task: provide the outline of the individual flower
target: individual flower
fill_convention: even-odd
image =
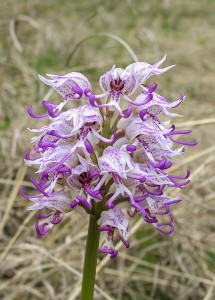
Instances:
[[[52,212],[45,214],[39,214],[37,218],[39,218],[35,225],[37,233],[41,236],[49,232],[54,225],[58,224],[62,221],[64,213],[71,211],[70,205],[71,199],[70,193],[62,189],[56,193],[53,188],[48,187],[44,190],[37,184],[33,181],[36,185],[38,189],[41,193],[37,195],[32,196],[26,195],[23,191],[23,186],[20,187],[20,192],[22,196],[35,203],[26,209],[31,210],[39,210],[44,208],[48,208],[52,210]]]
[[[128,125],[125,129],[125,134],[127,138],[131,141],[131,143],[137,147],[140,146],[145,153],[149,161],[155,164],[163,157],[169,157],[181,154],[183,153],[183,148],[177,150],[173,149],[173,142],[168,138],[168,134],[174,129],[171,128],[167,129],[163,128],[161,129],[154,123],[148,120],[144,120],[144,121],[139,118],[134,118]]]
[[[71,207],[75,207],[79,202],[86,206],[87,208],[91,209],[92,206],[90,202],[92,197],[92,199],[102,200],[103,199],[99,192],[101,191],[97,190],[93,190],[98,182],[99,182],[100,177],[100,173],[98,168],[96,165],[89,162],[85,159],[79,155],[78,156],[80,163],[80,164],[76,166],[73,170],[71,175],[67,178],[67,182],[70,187],[79,191],[79,193],[75,200],[71,203]],[[83,198],[83,193],[87,193],[87,200],[84,196]]]
[[[32,108],[31,104],[28,108],[28,112],[31,117],[38,119],[50,116],[54,118],[58,116],[65,105],[71,100],[86,100],[87,99],[84,93],[84,89],[91,88],[91,86],[87,78],[82,74],[78,72],[72,72],[64,75],[60,75],[46,74],[52,79],[48,79],[40,75],[39,74],[39,79],[44,83],[54,88],[63,98],[58,105],[53,104],[48,101],[42,101],[43,106],[47,108],[48,113],[40,116],[36,115],[32,112]]]
[[[108,200],[108,208],[114,208],[114,202],[120,194],[123,198],[126,194],[129,197],[131,205],[137,209],[141,212],[144,218],[146,217],[146,213],[143,207],[138,203],[142,200],[144,200],[144,197],[135,198],[133,194],[132,190],[127,187],[127,186],[131,180],[135,189],[134,180],[140,183],[146,181],[146,179],[154,177],[154,174],[148,173],[141,169],[138,164],[134,163],[131,158],[127,151],[124,151],[112,146],[110,146],[105,149],[103,154],[98,160],[98,164],[102,174],[103,174],[106,179],[111,176],[113,180],[114,184],[114,192],[112,196]]]
[[[63,98],[61,101],[61,103],[54,108],[54,111],[61,111],[64,106],[68,101],[73,100],[78,100],[82,98],[82,96],[84,97],[83,91],[87,88],[91,88],[90,82],[88,80],[84,75],[78,72],[72,72],[64,75],[60,75],[46,74],[52,79],[47,79],[40,75],[39,74],[39,79],[44,83],[54,88]]]
[[[144,83],[146,79],[153,75],[159,75],[167,71],[174,66],[171,66],[161,69],[158,67],[166,60],[166,56],[157,63],[153,65],[143,62],[134,63],[128,66],[124,69],[120,68],[115,68],[115,66],[109,71],[100,77],[100,86],[104,93],[103,94],[94,96],[94,95],[89,93],[89,99],[92,106],[99,107],[109,107],[117,110],[121,117],[126,118],[130,116],[132,109],[132,105],[129,105],[125,115],[120,107],[120,99],[122,98],[131,104],[135,106],[141,106],[145,105],[150,102],[153,96],[150,92],[142,94],[140,99],[134,101],[129,98],[136,91],[138,87]],[[103,104],[96,104],[96,99],[100,99],[106,97],[108,102]]]
[[[113,259],[117,256],[118,252],[114,247],[113,243],[114,233],[117,233],[118,236],[123,243],[128,249],[129,245],[129,244],[127,240],[126,240],[129,235],[128,221],[125,217],[124,213],[119,209],[119,208],[115,207],[112,209],[107,210],[109,211],[103,211],[101,214],[101,219],[97,223],[101,223],[99,229],[101,231],[106,231],[107,233],[107,237],[105,241],[99,250],[103,253],[108,253],[110,254],[110,258]]]

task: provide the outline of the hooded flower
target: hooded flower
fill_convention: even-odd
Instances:
[[[99,200],[102,200],[102,196],[99,194],[99,190],[94,190],[94,189],[100,178],[100,174],[97,166],[89,162],[83,158],[79,155],[78,156],[80,163],[80,164],[76,166],[73,170],[71,175],[67,178],[67,182],[70,187],[79,190],[79,194],[76,198],[71,204],[71,207],[75,207],[78,203],[82,203],[84,205],[88,208],[91,209],[92,206],[90,202],[91,198]],[[81,195],[85,192],[87,195],[87,199]]]
[[[144,62],[137,62],[130,65],[127,68],[128,71],[133,71],[135,78],[138,82],[139,84],[143,84],[148,78],[154,75],[160,75],[166,72],[175,66],[176,65],[172,65],[168,67],[164,68],[159,68],[163,63],[166,59],[166,54],[161,60],[156,63],[152,65],[148,63]]]
[[[52,212],[45,214],[39,214],[37,218],[36,227],[37,232],[40,236],[44,235],[49,232],[54,225],[58,224],[62,221],[64,213],[71,211],[70,203],[71,201],[71,197],[70,192],[68,192],[63,189],[57,192],[53,191],[55,190],[49,186],[43,190],[42,186],[38,184],[32,179],[31,180],[35,185],[41,193],[37,195],[32,196],[26,195],[23,191],[23,186],[20,187],[20,192],[22,196],[35,203],[26,209],[31,210],[39,210],[45,208],[51,209]]]
[[[118,252],[114,247],[113,242],[114,233],[116,232],[120,239],[128,249],[129,245],[129,244],[126,240],[126,239],[129,235],[128,221],[123,213],[119,208],[115,207],[114,208],[107,211],[103,211],[101,214],[101,218],[98,222],[102,224],[99,228],[100,231],[105,231],[107,232],[107,236],[106,240],[100,249],[101,252],[110,254],[110,258],[113,259],[117,256]]]
[[[39,79],[44,83],[54,88],[63,98],[60,104],[55,107],[54,110],[60,112],[63,107],[69,100],[78,100],[82,98],[82,96],[84,97],[83,91],[87,88],[91,88],[90,82],[88,80],[84,75],[78,72],[73,72],[63,75],[58,75],[48,74],[46,75],[52,79],[47,79],[39,74]]]
[[[147,157],[152,163],[156,163],[157,159],[164,157],[165,153],[169,156],[180,155],[178,154],[183,153],[183,148],[176,150],[172,149],[173,145],[172,141],[167,137],[170,132],[172,132],[172,128],[167,129],[163,128],[161,129],[154,123],[148,120],[148,119],[143,121],[139,118],[134,118],[126,128],[125,130],[125,134],[130,141],[136,146],[141,146]]]
[[[132,181],[136,180],[141,183],[145,181],[149,177],[154,177],[150,173],[148,174],[141,169],[138,164],[134,163],[131,158],[127,151],[113,147],[110,146],[104,150],[103,156],[100,157],[98,161],[99,167],[101,171],[105,178],[108,178],[108,176],[112,176],[114,183],[114,188],[115,192],[108,200],[108,208],[114,208],[114,202],[119,195],[125,196],[126,195],[129,197],[131,205],[140,211],[145,218],[146,214],[144,209],[139,203],[140,200],[141,202],[141,198],[135,198],[131,190],[125,185]]]
[[[127,118],[131,115],[132,109],[131,105],[139,107],[140,106],[147,105],[151,100],[153,96],[149,91],[149,89],[147,93],[142,93],[141,100],[135,101],[131,100],[130,97],[136,91],[138,87],[144,83],[146,79],[153,75],[160,75],[175,66],[166,67],[168,68],[159,69],[159,66],[165,61],[166,57],[165,55],[164,58],[157,63],[153,65],[143,62],[134,63],[128,66],[124,69],[120,68],[115,68],[115,66],[109,71],[100,77],[100,86],[104,93],[100,95],[93,96],[92,94],[89,94],[89,99],[92,106],[99,107],[109,107],[117,110],[121,117]],[[128,108],[125,115],[120,107],[120,98],[124,99],[131,104]],[[107,97],[108,103],[97,105],[94,100],[103,98],[103,97]]]

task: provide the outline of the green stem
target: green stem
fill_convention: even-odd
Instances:
[[[81,296],[80,300],[93,300],[94,288],[96,274],[96,270],[98,253],[99,244],[100,232],[98,228],[97,222],[100,217],[103,208],[105,204],[105,198],[103,201],[96,203],[95,201],[92,205],[92,215],[90,215],[90,220],[88,230],[87,242],[86,246],[84,263],[82,283],[82,289]],[[111,114],[107,118],[104,125],[102,133],[104,137],[109,137],[111,118]],[[100,195],[104,196],[104,190]],[[93,159],[97,159],[95,155],[95,157],[90,157]]]
[[[97,223],[98,217],[97,217],[100,210],[96,210],[96,206],[94,215],[90,215],[90,220],[89,224],[87,241],[85,255],[83,274],[82,285],[81,300],[93,300],[94,287],[95,281],[96,272],[97,260],[99,244],[100,232],[98,229]]]

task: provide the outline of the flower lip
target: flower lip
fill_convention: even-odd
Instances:
[[[58,210],[57,210],[54,215],[52,220],[51,223],[55,225],[55,224],[59,224],[62,220],[63,217],[61,212]]]
[[[36,231],[40,237],[41,236],[46,235],[51,229],[54,225],[58,224],[62,221],[63,217],[63,213],[61,211],[57,210],[56,211],[49,214],[43,215],[39,214],[37,217],[38,220],[36,221],[35,226]]]
[[[152,216],[150,211],[147,207],[145,210],[146,211],[146,215],[144,219],[146,222],[151,223],[157,223],[158,221],[156,217]]]

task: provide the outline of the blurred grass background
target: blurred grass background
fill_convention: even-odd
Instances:
[[[172,171],[181,173],[190,167],[192,183],[178,194],[184,201],[173,208],[175,219],[175,233],[168,237],[158,234],[151,226],[136,218],[131,226],[132,233],[130,238],[131,248],[126,251],[119,242],[120,251],[118,259],[113,261],[99,254],[97,281],[95,299],[155,300],[211,300],[215,299],[215,224],[214,220],[215,174],[215,115],[214,102],[215,86],[214,82],[215,60],[214,56],[215,48],[214,32],[215,28],[215,0],[153,0],[149,1],[139,0],[110,1],[96,0],[83,1],[55,0],[38,1],[34,0],[1,0],[0,21],[0,84],[1,88],[0,99],[0,155],[1,159],[0,174],[0,261],[1,265],[0,278],[0,299],[9,300],[49,299],[47,300],[79,299],[84,250],[87,231],[87,220],[74,213],[67,216],[60,226],[56,226],[47,237],[39,238],[34,231],[35,214],[26,212],[28,202],[18,195],[18,187],[23,182],[32,191],[28,179],[33,171],[24,167],[23,160],[25,150],[29,145],[30,135],[25,127],[41,127],[41,122],[37,125],[28,116],[26,112],[27,106],[32,104],[36,113],[42,112],[40,102],[50,91],[38,81],[37,74],[53,73],[62,74],[73,71],[83,72],[96,86],[100,75],[111,68],[114,63],[121,68],[133,62],[129,53],[122,45],[112,38],[102,35],[101,32],[113,34],[125,40],[133,49],[140,61],[155,63],[166,53],[168,54],[166,65],[177,64],[176,68],[156,79],[159,85],[158,91],[170,99],[176,99],[180,91],[187,95],[187,100],[178,110],[185,118],[174,120],[180,128],[193,128],[192,138],[198,142],[198,147],[187,149],[183,159]],[[55,100],[56,94],[52,94],[49,100]]]

